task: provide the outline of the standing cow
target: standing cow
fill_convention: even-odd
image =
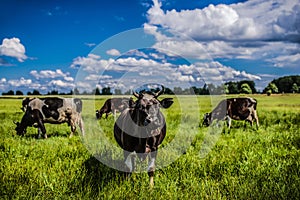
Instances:
[[[25,112],[22,118],[21,122],[14,123],[17,125],[16,130],[18,135],[24,135],[28,126],[34,126],[38,128],[38,138],[40,138],[42,132],[45,138],[47,138],[46,130],[44,124],[45,123],[55,124],[68,123],[69,126],[71,126],[71,132],[70,137],[72,137],[74,132],[76,129],[76,125],[80,125],[79,126],[83,135],[84,135],[84,126],[83,121],[81,116],[82,108],[82,101],[77,98],[68,98],[51,97],[47,98],[40,98],[26,99],[22,102]],[[26,101],[28,104],[24,105]]]
[[[257,105],[257,103],[256,99],[252,98],[244,97],[240,97],[242,98],[231,98],[222,100],[213,111],[204,115],[204,119],[203,124],[207,126],[208,126],[215,120],[227,120],[228,122],[228,126],[230,129],[231,123],[231,119],[238,120],[242,120],[249,121],[252,127],[254,119],[256,121],[256,125],[258,129],[259,125],[257,113],[256,109]]]
[[[98,110],[96,110],[96,118],[99,119],[100,119],[105,112],[106,116],[106,119],[110,113],[113,113],[116,118],[116,111],[121,112],[127,108],[128,108],[129,105],[129,101],[133,99],[127,98],[110,98],[106,100],[102,107]]]
[[[126,171],[130,173],[134,171],[135,159],[136,153],[140,159],[145,159],[147,155],[149,156],[148,173],[150,180],[150,187],[152,187],[154,183],[153,179],[155,168],[155,163],[158,147],[162,142],[166,134],[166,124],[165,119],[159,107],[168,108],[173,104],[173,98],[166,98],[161,101],[157,99],[164,91],[163,85],[162,88],[158,93],[146,92],[140,93],[138,94],[134,92],[133,95],[138,99],[134,102],[129,104],[129,108],[125,109],[118,118],[114,125],[114,136],[119,146],[123,149]]]

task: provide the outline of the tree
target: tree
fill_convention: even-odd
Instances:
[[[183,93],[183,91],[181,87],[174,87],[174,89],[173,90],[176,95],[179,95]]]
[[[81,94],[80,93],[78,89],[79,88],[74,88],[72,92],[72,94],[77,95]]]
[[[240,93],[248,94],[252,94],[252,92],[251,88],[247,83],[243,83],[241,86]]]
[[[32,95],[41,95],[39,91],[35,89],[34,89],[32,93]]]
[[[263,90],[263,93],[265,93],[269,96],[273,93],[278,93],[278,88],[275,83],[270,82],[267,87]]]
[[[237,82],[238,88],[240,91],[242,89],[242,85],[246,83],[250,88],[252,93],[257,93],[255,86],[255,85],[254,81],[248,80],[244,80]]]
[[[278,88],[278,92],[281,93],[288,93],[293,92],[293,87],[294,83],[296,83],[298,87],[300,84],[300,75],[295,75],[293,76],[287,76],[281,77],[272,81],[272,83],[276,84],[276,85]]]
[[[292,89],[293,93],[298,93],[299,89],[298,85],[295,83],[292,85]]]
[[[233,82],[232,81],[225,83],[225,87],[226,85],[228,89],[228,93],[231,94],[238,94],[239,92],[238,86],[237,82]]]
[[[5,93],[4,91],[2,94],[3,95],[14,95],[14,91],[13,90],[9,90],[9,91]]]
[[[111,91],[110,87],[105,87],[103,88],[102,89],[102,93],[100,94],[105,95],[111,95],[112,94]]]
[[[101,95],[100,90],[98,87],[92,92],[96,95]]]
[[[122,90],[120,89],[115,89],[114,91],[115,95],[122,95]]]
[[[16,95],[21,96],[23,95],[23,92],[19,90],[17,90],[16,93]]]

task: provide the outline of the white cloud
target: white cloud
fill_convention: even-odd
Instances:
[[[74,87],[74,83],[67,82],[60,80],[51,80],[48,84],[48,86],[56,87],[67,88],[72,88]]]
[[[86,43],[88,42],[84,43],[86,46],[91,47],[96,46],[96,43]]]
[[[30,79],[26,79],[23,77],[19,78],[21,79],[13,79],[8,81],[8,84],[14,87],[16,87],[25,86],[30,87],[31,83],[32,85],[32,80]]]
[[[295,34],[299,36],[300,10],[299,1],[289,0],[277,0],[271,1],[257,0],[247,1],[243,3],[227,5],[223,4],[215,5],[210,5],[202,9],[185,10],[175,11],[177,10],[165,11],[161,9],[161,3],[157,0],[153,0],[153,6],[147,11],[148,23],[147,28],[152,27],[152,32],[156,30],[153,27],[158,25],[180,33],[183,33],[196,40],[223,40],[230,41],[253,40],[278,39],[287,34],[290,35]]]
[[[220,4],[216,6],[210,5],[203,9],[186,10],[176,11],[177,10],[166,11],[166,12],[161,9],[161,4],[155,0],[153,1],[154,5],[148,11],[148,23],[151,25],[160,25],[165,28],[168,28],[177,32],[183,33],[194,39],[199,40],[210,40],[221,39],[232,40],[251,39],[259,37],[262,27],[254,22],[252,18],[244,17],[239,17],[238,12],[228,5]]]
[[[107,50],[106,52],[108,55],[115,56],[119,56],[122,54],[116,49],[109,49],[111,50]]]
[[[49,70],[42,70],[38,72],[37,70],[33,70],[29,73],[37,79],[52,79],[62,77],[65,81],[69,81],[70,82],[74,81],[74,78],[70,76],[70,74],[69,72],[63,73],[61,69],[56,69],[55,71]]]
[[[298,54],[288,55],[279,56],[272,60],[270,61],[274,63],[274,66],[279,67],[285,67],[285,66],[286,63],[290,63],[290,66],[295,67],[299,67],[300,59],[300,53],[296,53]]]
[[[110,64],[114,62],[114,59],[104,60],[98,55],[92,54],[90,54],[86,57],[78,57],[74,59],[73,58],[73,62],[70,67],[73,68],[80,68],[84,71],[86,71],[92,73],[98,73],[108,68]]]
[[[111,79],[112,77],[113,76],[105,75],[99,75],[95,74],[92,74],[88,75],[86,78],[85,76],[85,80],[90,81],[99,81],[101,79]]]
[[[281,66],[292,67],[298,64],[297,53],[299,53],[300,31],[300,0],[275,0],[271,1],[257,0],[248,1],[236,4],[224,5],[225,4],[211,5],[203,9],[183,10],[162,10],[162,4],[157,0],[153,0],[153,6],[148,10],[147,14],[148,22],[144,24],[144,29],[146,33],[151,34],[156,38],[156,43],[152,46],[159,51],[165,53],[170,56],[181,56],[185,58],[206,59],[224,58],[235,59],[253,59],[265,62],[274,63],[274,66]],[[166,30],[174,35],[166,34]],[[288,62],[279,62],[283,59]]]
[[[24,62],[23,61],[28,58],[27,57],[25,54],[25,48],[23,44],[22,45],[19,38],[15,38],[7,39],[9,38],[4,38],[1,45],[0,46],[0,56],[7,56],[15,58],[20,62]]]

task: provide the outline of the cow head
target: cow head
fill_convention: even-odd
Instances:
[[[205,113],[203,119],[203,121],[202,125],[209,126],[211,123],[211,113]]]
[[[101,118],[103,113],[100,113],[100,110],[96,110],[96,119],[97,119]]]
[[[169,108],[173,103],[173,99],[171,98],[166,98],[162,100],[161,101],[157,99],[164,91],[164,87],[162,85],[162,89],[156,93],[149,92],[145,92],[137,94],[138,93],[133,92],[133,94],[137,99],[137,101],[133,103],[129,103],[129,107],[134,109],[135,113],[133,120],[137,125],[142,126],[149,126],[154,128],[156,127],[160,127],[163,125],[164,121],[161,116],[160,111],[160,107],[167,108]]]
[[[14,120],[14,124],[16,125],[15,131],[16,129],[17,135],[24,135],[26,132],[26,128],[23,127],[20,122],[15,122]]]

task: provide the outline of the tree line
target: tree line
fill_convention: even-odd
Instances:
[[[174,87],[173,89],[169,88],[165,88],[165,94],[187,95],[191,95],[193,94],[198,95],[221,94],[248,94],[263,93],[269,95],[276,93],[300,93],[300,78],[299,74],[294,76],[287,76],[281,77],[272,81],[267,85],[262,92],[256,90],[254,81],[247,80],[237,81],[236,82],[232,81],[217,86],[213,84],[206,84],[202,87],[193,86],[189,88]],[[85,91],[81,92],[76,88],[67,93],[60,93],[56,90],[53,90],[47,93],[46,95],[100,95],[113,95],[111,94],[120,95],[128,95],[132,94],[132,90],[125,91],[124,93],[119,89],[115,89],[113,93],[110,87],[105,87],[101,89],[97,88],[89,92]],[[20,96],[24,95],[22,91],[18,90],[15,93],[12,89],[7,92],[3,92],[2,95],[16,95]],[[31,92],[27,92],[27,95],[41,95],[41,93],[36,89]],[[156,92],[155,88],[152,92]]]

